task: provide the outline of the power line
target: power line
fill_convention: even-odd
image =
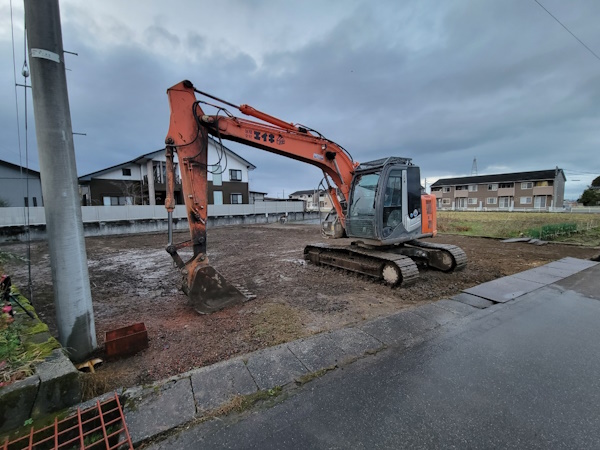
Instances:
[[[536,3],[545,11],[558,23],[569,33],[582,45],[597,59],[600,61],[600,56],[599,56],[589,47],[579,38],[572,32],[556,17],[537,0],[532,0]]]
[[[568,172],[574,174],[585,174],[594,175],[598,175],[600,172],[590,172],[577,170],[563,169],[564,172]]]

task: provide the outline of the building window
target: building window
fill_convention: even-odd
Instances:
[[[520,204],[531,204],[532,202],[532,197],[520,197]],[[523,184],[525,184],[524,182]]]
[[[478,201],[478,199],[476,198],[468,198],[468,204],[471,205],[477,205]]]
[[[235,193],[237,194],[231,194],[230,196],[231,204],[242,204],[242,194]]]
[[[216,205],[222,205],[223,203],[223,192],[221,191],[214,191],[213,194],[213,204]]]
[[[488,191],[497,191],[498,189],[498,184],[488,184]],[[494,203],[495,205],[495,202]]]
[[[24,206],[27,207],[29,206],[29,202],[28,199],[29,201],[28,197],[24,197]]]
[[[531,189],[533,188],[533,182],[522,182],[521,184],[521,188],[522,190]]]
[[[37,198],[35,197],[32,198],[33,202],[33,206],[36,207],[38,206],[37,202]]]
[[[545,208],[546,206],[546,196],[535,196],[534,199],[534,207],[537,208]]]
[[[510,201],[511,197],[500,197],[499,200],[499,207],[502,208],[509,208],[510,206]]]
[[[478,188],[478,186],[476,185],[469,185],[468,187],[468,191],[471,192],[477,192]]]
[[[443,187],[443,193],[449,193],[451,189],[450,187]]]
[[[220,165],[213,165],[212,168],[211,173],[212,171],[213,186],[222,186],[222,174],[223,170],[222,170]],[[217,204],[216,201],[215,204]]]
[[[241,170],[231,169],[229,170],[230,180],[231,181],[242,181],[242,172]]]
[[[104,196],[103,199],[103,205],[106,206],[113,206],[132,205],[133,203],[133,197],[129,196]]]
[[[129,168],[122,168],[122,175],[125,176],[131,176],[131,169]]]
[[[445,205],[450,205],[451,202],[449,198],[445,198],[443,199],[442,200],[442,204]]]
[[[488,197],[486,201],[487,204],[490,205],[495,205],[497,202],[497,198],[493,197]]]

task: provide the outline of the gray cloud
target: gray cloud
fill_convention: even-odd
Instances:
[[[279,4],[274,12],[268,2],[230,2],[221,7],[182,1],[173,9],[180,15],[202,10],[201,18],[191,27],[165,9],[163,2],[149,2],[143,15],[134,14],[134,7],[124,6],[122,11],[67,4],[62,8],[65,48],[79,51],[80,57],[66,57],[74,131],[87,132],[88,136],[75,139],[79,174],[109,166],[162,147],[169,120],[165,89],[183,79],[191,79],[197,87],[238,104],[245,103],[286,120],[311,126],[347,148],[359,161],[397,154],[412,157],[428,179],[469,174],[473,157],[477,157],[480,174],[497,167],[509,171],[548,169],[556,165],[572,171],[600,172],[600,167],[590,156],[597,153],[600,118],[600,63],[532,1],[463,1],[451,2],[334,2],[326,6]],[[259,167],[251,176],[251,188],[275,194],[315,187],[321,176],[316,168],[235,144],[226,144]],[[591,46],[600,41],[595,19],[600,13],[600,2],[580,0],[567,5],[557,0],[545,0],[544,4]],[[14,161],[14,91],[12,87],[12,71],[2,71],[0,158]],[[567,197],[576,197],[594,176],[584,174],[580,182],[567,184]],[[0,50],[7,61],[11,51],[6,35],[1,34]]]

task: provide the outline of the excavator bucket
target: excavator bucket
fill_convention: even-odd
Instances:
[[[198,265],[189,275],[186,292],[194,309],[201,314],[209,314],[227,307],[247,301],[255,297],[250,294],[228,282],[225,278],[210,265]]]

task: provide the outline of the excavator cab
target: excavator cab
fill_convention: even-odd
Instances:
[[[424,236],[422,228],[422,208],[420,176],[419,167],[412,164],[409,158],[391,157],[361,164],[357,169],[353,179],[346,217],[346,234],[351,237],[370,245],[387,245],[410,241]]]

